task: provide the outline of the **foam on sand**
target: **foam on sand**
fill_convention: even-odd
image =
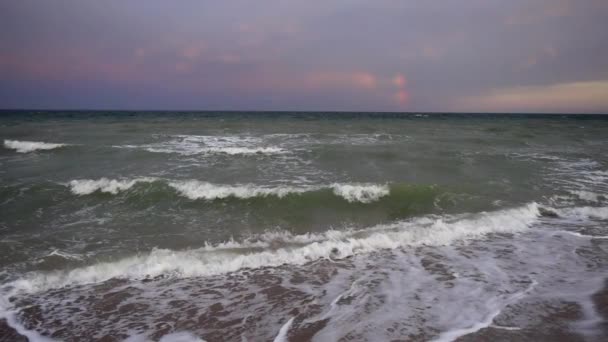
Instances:
[[[278,334],[277,335],[274,340],[274,342],[287,342],[287,334],[293,322],[295,317],[291,317],[280,329]]]
[[[491,326],[494,320],[508,304],[516,302],[527,295],[531,291],[533,290],[537,283],[533,282],[526,290],[507,297],[505,301],[499,301],[495,298],[490,299],[486,305],[494,309],[481,321],[475,323],[468,327],[462,328],[458,328],[441,333],[439,337],[433,340],[435,342],[449,342],[454,341],[463,336],[474,333],[480,330]]]

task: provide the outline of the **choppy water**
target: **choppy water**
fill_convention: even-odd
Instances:
[[[595,340],[606,338],[608,258],[608,117],[430,115],[215,113],[22,113],[0,114],[0,276],[0,319],[30,338],[72,341],[105,340],[307,341],[472,340]]]

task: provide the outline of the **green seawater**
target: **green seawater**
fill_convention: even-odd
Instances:
[[[608,187],[602,173],[608,169],[608,120],[601,116],[409,115],[362,113],[288,113],[30,112],[4,112],[0,117],[0,136],[5,142],[0,151],[0,261],[6,279],[25,271],[64,269],[148,252],[155,248],[183,250],[231,240],[240,241],[268,232],[287,232],[296,235],[334,230],[361,229],[426,215],[446,215],[484,212],[516,207],[532,202],[545,203],[556,196],[567,195],[582,206],[586,200],[571,194],[581,190],[602,194]],[[25,146],[27,142],[66,144],[55,148],[43,145]],[[57,251],[71,257],[48,257]],[[350,186],[350,193],[340,195],[343,186]]]

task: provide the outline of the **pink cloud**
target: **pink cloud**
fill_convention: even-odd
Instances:
[[[372,89],[377,87],[377,77],[368,72],[320,72],[318,73],[314,73],[306,77],[304,84],[310,87],[317,88],[327,87],[340,88],[357,88]]]
[[[175,64],[175,70],[179,73],[184,73],[189,71],[193,68],[192,67],[190,64],[183,62],[179,62]]]
[[[195,59],[200,56],[205,48],[205,44],[201,43],[192,43],[182,48],[180,55],[184,58],[189,59],[191,59],[189,60]]]
[[[220,61],[226,64],[235,64],[240,62],[241,61],[241,57],[235,54],[223,54],[225,55],[221,55],[219,58]]]
[[[136,61],[128,61],[121,63],[112,62],[98,58],[86,51],[71,50],[73,51],[65,51],[62,56],[50,55],[43,59],[36,58],[32,55],[23,56],[17,55],[8,55],[3,57],[2,63],[0,63],[0,71],[6,73],[6,75],[17,75],[22,79],[38,80],[95,79],[125,82],[130,81],[138,77],[140,71]]]
[[[398,73],[393,77],[392,82],[395,88],[397,88],[397,92],[395,93],[394,97],[396,101],[399,105],[404,106],[409,102],[410,97],[409,93],[406,88],[408,83],[406,77],[402,73]]]
[[[407,81],[404,75],[399,73],[395,75],[393,79],[393,83],[396,87],[401,88],[405,87],[407,83]]]
[[[542,62],[553,59],[558,55],[557,49],[552,46],[548,45],[530,54],[525,61],[519,65],[514,68],[517,70],[530,68],[542,63]]]
[[[433,60],[437,60],[443,56],[443,50],[435,46],[429,45],[425,45],[422,50],[422,55],[427,58]]]
[[[145,49],[141,48],[137,48],[134,50],[134,54],[137,58],[141,58],[145,56],[146,54],[146,53]]]
[[[395,98],[398,104],[404,106],[408,103],[410,98],[409,93],[405,90],[400,90],[395,94]]]

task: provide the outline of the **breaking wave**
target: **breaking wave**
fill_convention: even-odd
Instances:
[[[280,187],[261,187],[249,184],[232,186],[230,185],[218,185],[210,183],[191,180],[189,181],[174,182],[168,183],[174,188],[183,195],[191,199],[204,199],[208,200],[219,199],[230,197],[245,199],[257,197],[275,196],[281,198],[293,194],[301,194],[307,192],[316,191],[328,188],[332,189],[334,195],[341,197],[347,201],[353,203],[355,202],[368,203],[376,201],[383,197],[388,195],[390,191],[388,185],[366,184],[341,184],[335,183],[327,187],[323,186],[295,187],[290,186]]]
[[[250,184],[240,185],[219,185],[211,183],[194,180],[189,180],[185,181],[176,181],[168,183],[182,195],[192,200],[200,199],[211,200],[232,197],[243,199],[247,199],[257,197],[275,196],[281,198],[291,194],[300,194],[308,191],[312,191],[316,189],[311,187],[294,187],[290,186],[276,187],[262,187]]]
[[[68,185],[73,193],[77,195],[87,195],[98,191],[106,193],[117,194],[122,191],[128,190],[136,184],[142,182],[152,182],[156,179],[147,177],[149,178],[139,178],[131,180],[119,180],[104,178],[93,180],[88,179],[74,180],[70,181]]]
[[[350,202],[358,202],[367,203],[374,202],[385,196],[389,195],[390,191],[388,185],[362,184],[333,184],[332,187],[334,194],[343,198]]]
[[[172,140],[162,142],[140,145],[125,145],[113,146],[117,148],[127,148],[142,149],[150,152],[161,153],[174,153],[184,155],[213,154],[238,155],[263,155],[284,154],[290,152],[283,148],[275,146],[270,146],[259,137],[237,136],[207,136],[185,135],[174,136]]]
[[[185,155],[206,154],[216,154],[239,155],[273,154],[282,154],[286,153],[286,150],[276,147],[260,147],[256,148],[238,147],[215,147],[191,149],[187,150],[182,150],[159,147],[147,147],[144,149],[150,152],[167,153],[177,153]]]
[[[449,216],[426,216],[385,225],[380,225],[361,230],[329,231],[317,234],[293,235],[286,232],[282,232],[282,244],[277,248],[267,248],[276,244],[277,235],[258,236],[258,241],[230,242],[213,246],[209,245],[198,249],[177,251],[165,249],[155,249],[144,255],[137,255],[116,261],[103,262],[84,267],[69,270],[44,273],[40,272],[32,273],[3,287],[1,292],[7,293],[42,291],[66,286],[101,282],[114,278],[141,279],[160,276],[185,277],[207,276],[263,267],[275,267],[283,265],[300,265],[323,258],[338,259],[380,250],[425,245],[435,246],[448,245],[461,240],[481,238],[491,233],[514,233],[523,231],[536,221],[538,214],[537,204],[533,202],[524,206],[506,210]],[[253,242],[258,249],[251,249]]]
[[[29,141],[7,140],[4,140],[4,147],[10,149],[16,150],[16,152],[22,153],[26,153],[35,151],[40,150],[49,150],[67,146],[67,144],[52,143]]]
[[[73,180],[67,183],[72,193],[78,195],[87,195],[97,192],[116,194],[130,189],[139,183],[164,182],[179,194],[192,200],[213,200],[230,198],[247,199],[273,196],[279,198],[283,198],[289,195],[295,195],[318,191],[331,190],[333,195],[340,197],[350,203],[371,203],[389,195],[391,190],[388,185],[363,183],[345,184],[336,183],[325,186],[281,186],[273,187],[250,184],[232,185],[215,184],[196,180],[174,181],[168,181],[150,177],[132,179],[113,179],[103,178],[95,180],[87,179]]]

